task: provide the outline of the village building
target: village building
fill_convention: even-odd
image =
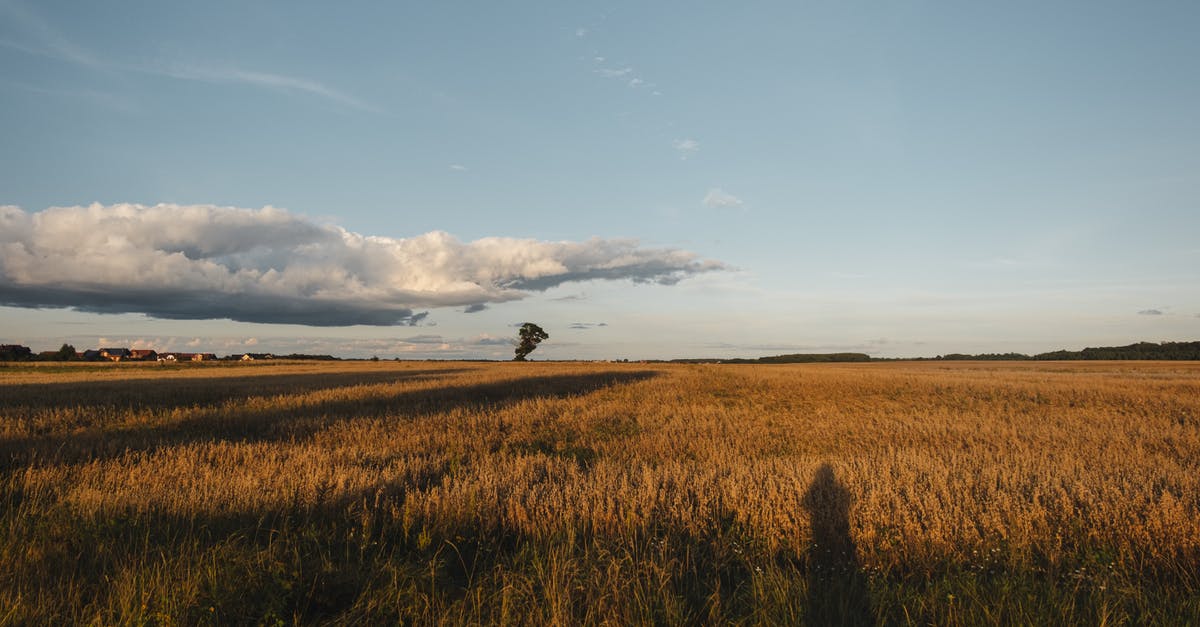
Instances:
[[[187,361],[208,361],[217,359],[215,354],[211,353],[170,352],[162,352],[157,355],[158,361],[174,362]]]
[[[125,348],[102,348],[98,350],[100,357],[114,362],[118,362],[130,359],[130,350]]]

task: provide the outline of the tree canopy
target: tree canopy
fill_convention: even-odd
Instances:
[[[524,322],[520,328],[518,334],[518,342],[515,351],[514,361],[526,361],[526,356],[536,349],[540,342],[549,338],[549,336],[539,325],[529,322]]]

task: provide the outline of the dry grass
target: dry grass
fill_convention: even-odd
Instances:
[[[0,368],[0,623],[404,622],[663,623],[1161,623],[1200,622],[1200,363],[831,364],[780,366],[572,364],[375,363]]]

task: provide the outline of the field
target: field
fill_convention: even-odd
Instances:
[[[328,364],[270,362],[257,364],[0,367],[0,624],[404,623],[1097,624],[1200,624],[1200,362],[807,364],[803,365],[525,364],[355,362]]]

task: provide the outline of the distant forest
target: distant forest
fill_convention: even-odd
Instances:
[[[1157,343],[1143,342],[1117,347],[1091,347],[1076,351],[1061,350],[1033,355],[1018,353],[1001,353],[969,354],[953,353],[930,358],[875,358],[863,353],[788,354],[751,359],[679,359],[671,361],[678,363],[753,363],[768,364],[791,363],[854,362],[885,361],[969,361],[1096,360],[1200,360],[1200,341],[1188,342],[1169,342]]]
[[[960,354],[950,354],[933,358],[943,360],[1200,360],[1200,341],[1192,342],[1169,342],[1157,343],[1143,342],[1117,347],[1091,347],[1076,351],[1059,350],[1031,356],[1017,353],[968,355]]]
[[[874,360],[868,355],[861,353],[828,353],[822,354],[815,353],[811,354],[789,354],[757,358],[753,359],[743,358],[721,359],[711,358],[679,359],[671,360],[672,363],[715,363],[738,364],[761,363],[765,364],[798,363],[851,362],[866,362]]]

